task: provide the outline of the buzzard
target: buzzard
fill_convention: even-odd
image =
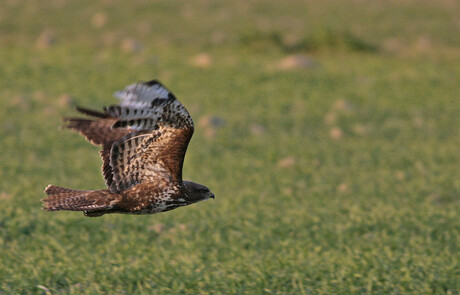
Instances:
[[[182,181],[182,170],[185,153],[194,130],[194,124],[189,113],[170,91],[157,80],[129,85],[124,90],[114,93],[121,103],[107,107],[101,112],[79,107],[75,108],[81,113],[91,118],[65,118],[66,127],[80,133],[93,144],[102,148],[100,152],[103,161],[102,172],[108,188],[99,190],[76,190],[50,185],[44,190],[47,195],[43,200],[43,209],[49,211],[69,210],[74,211],[83,211],[85,216],[95,217],[110,213],[137,214],[152,214],[167,211],[211,198],[215,195],[205,186],[189,181]]]

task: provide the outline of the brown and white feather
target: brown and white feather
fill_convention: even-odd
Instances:
[[[189,182],[185,186],[182,180],[182,167],[187,147],[194,130],[193,120],[188,112],[175,96],[160,83],[154,80],[146,83],[142,82],[128,86],[122,91],[114,93],[120,100],[120,104],[105,108],[103,112],[77,107],[77,111],[91,118],[66,118],[66,127],[78,132],[94,145],[102,146],[100,153],[103,162],[102,171],[108,190],[81,191],[49,186],[45,191],[49,196],[43,200],[46,210],[72,210],[85,211],[86,216],[98,216],[108,213],[128,213],[135,214],[154,213],[169,210],[213,196],[206,187]]]

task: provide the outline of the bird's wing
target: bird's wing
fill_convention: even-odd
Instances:
[[[187,146],[192,134],[192,130],[188,128],[184,129],[178,129],[168,126],[160,126],[157,130],[149,131],[139,131],[131,133],[113,144],[110,153],[110,161],[113,171],[113,177],[114,185],[111,189],[115,191],[124,191],[138,184],[146,181],[157,182],[167,182],[173,184],[182,183],[182,166]]]
[[[90,142],[94,145],[104,145],[108,143],[112,143],[131,132],[126,129],[113,129],[112,127],[118,120],[117,118],[111,117],[106,113],[102,113],[95,111],[78,107],[76,107],[76,110],[84,114],[91,116],[93,118],[76,118],[72,117],[63,119],[66,123],[65,127],[76,131],[85,137]]]
[[[103,160],[103,175],[110,190],[114,192],[120,192],[128,189],[139,183],[161,179],[167,180],[175,183],[182,181],[182,166],[186,150],[194,129],[193,120],[183,105],[177,100],[173,94],[157,81],[143,82],[127,86],[123,91],[114,93],[116,97],[120,99],[120,104],[105,108],[105,113],[79,108],[78,111],[96,118],[91,120],[72,118],[68,119],[68,127],[78,131],[94,144],[103,146],[101,153]]]

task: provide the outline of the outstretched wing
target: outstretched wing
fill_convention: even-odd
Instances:
[[[120,192],[128,189],[139,183],[147,181],[164,181],[177,183],[182,181],[182,167],[186,150],[193,133],[194,128],[192,119],[185,107],[177,100],[173,94],[157,81],[144,82],[130,85],[123,90],[115,94],[121,101],[119,105],[111,106],[105,109],[104,113],[78,108],[78,110],[97,119],[85,119],[69,118],[66,126],[79,132],[95,145],[102,145],[103,173],[108,187],[114,192]]]
[[[64,126],[78,132],[94,145],[104,145],[108,143],[112,143],[117,140],[130,133],[130,130],[126,129],[113,129],[112,127],[119,119],[109,116],[108,114],[79,107],[76,107],[76,110],[93,118],[89,119],[83,118],[65,118],[64,120],[67,124]]]

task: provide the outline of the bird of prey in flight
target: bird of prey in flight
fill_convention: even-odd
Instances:
[[[44,190],[47,195],[43,200],[43,209],[49,211],[69,210],[74,211],[83,211],[85,216],[95,217],[110,213],[137,214],[152,214],[167,211],[215,197],[206,186],[182,179],[182,170],[185,153],[194,130],[193,120],[186,109],[167,88],[157,80],[129,85],[123,90],[114,94],[120,100],[120,104],[107,107],[101,112],[78,107],[77,110],[88,118],[65,118],[66,127],[78,132],[94,145],[101,146],[100,154],[103,160],[102,171],[107,188],[98,190],[77,190],[50,185]]]

